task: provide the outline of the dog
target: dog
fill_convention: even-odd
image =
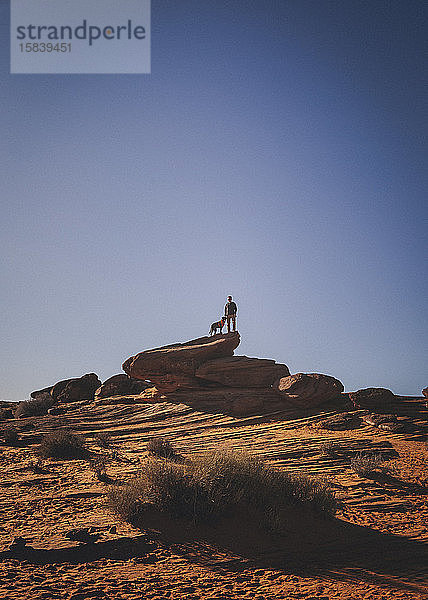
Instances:
[[[218,329],[222,334],[222,329],[224,325],[226,322],[226,317],[222,317],[220,321],[212,323],[209,334],[211,335],[211,336],[216,334],[217,330]]]

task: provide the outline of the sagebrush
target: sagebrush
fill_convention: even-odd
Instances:
[[[20,418],[32,416],[40,416],[46,414],[49,409],[52,408],[56,401],[52,397],[51,399],[41,398],[36,398],[25,401],[19,402],[14,414],[15,418]]]
[[[3,429],[2,433],[4,440],[5,445],[9,446],[13,446],[17,445],[19,441],[19,437],[18,430],[13,426],[8,426]]]
[[[176,457],[177,453],[172,444],[170,440],[159,436],[157,436],[150,439],[147,444],[147,449],[149,454],[163,458],[172,459]]]
[[[37,450],[38,455],[45,458],[73,459],[88,458],[90,454],[85,445],[83,438],[67,429],[60,429],[44,436]]]
[[[222,517],[235,512],[256,511],[260,518],[260,522],[271,528],[281,529],[285,523],[287,508],[292,504],[304,505],[330,514],[335,512],[337,505],[335,495],[324,482],[315,480],[304,475],[296,475],[277,470],[265,464],[261,460],[246,453],[221,450],[205,454],[189,462],[179,464],[166,460],[149,458],[138,476],[124,486],[112,489],[110,493],[110,504],[114,511],[130,522],[136,522],[150,507],[177,517],[186,517],[195,521],[216,521]]]
[[[355,457],[351,459],[350,464],[353,471],[359,475],[363,476],[367,476],[372,474],[377,471],[381,470],[384,471],[385,469],[385,460],[381,453],[358,453]]]

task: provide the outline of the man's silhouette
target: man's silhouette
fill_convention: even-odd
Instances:
[[[230,334],[230,324],[232,320],[233,331],[236,331],[236,321],[237,307],[236,303],[232,301],[232,295],[227,297],[228,302],[226,303],[224,313],[227,319],[227,329]]]

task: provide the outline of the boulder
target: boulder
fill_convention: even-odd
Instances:
[[[277,379],[290,375],[288,367],[283,364],[277,364],[274,360],[253,358],[249,358],[245,356],[230,356],[226,357],[210,360],[202,364],[195,372],[195,376],[207,380],[219,383],[224,386],[254,388],[269,388]]]
[[[392,414],[380,415],[372,414],[362,416],[362,420],[367,424],[390,432],[395,433],[401,433],[405,431],[408,424],[405,420],[399,420],[397,416]]]
[[[424,395],[427,399],[428,397],[428,387],[427,387],[423,389],[422,391],[423,397]]]
[[[102,398],[114,396],[139,395],[145,389],[151,385],[140,380],[134,379],[129,377],[125,374],[119,374],[111,377],[104,382],[95,392],[95,398]]]
[[[95,373],[89,373],[79,378],[75,378],[59,382],[51,389],[51,394],[55,401],[62,402],[74,402],[82,400],[89,400],[94,398],[95,392],[102,384]]]
[[[52,389],[52,385],[41,390],[34,391],[30,393],[30,398],[32,399],[36,399],[41,401],[45,401],[50,402],[48,401],[52,399],[51,391]]]
[[[55,401],[58,400],[59,395],[61,394],[69,383],[75,380],[76,379],[65,379],[67,380],[62,380],[58,382],[53,386],[52,386],[50,390],[50,394]]]
[[[378,410],[382,411],[387,410],[391,410],[393,404],[395,400],[395,396],[392,391],[384,388],[366,388],[354,392],[350,392],[349,396],[355,408],[360,409],[366,409],[374,411]]]
[[[309,409],[338,398],[345,388],[339,380],[327,375],[315,373],[303,374],[305,373],[298,373],[290,376],[278,379],[273,385],[273,389],[292,405],[305,409]]]
[[[336,414],[326,418],[320,421],[317,425],[319,428],[334,431],[341,431],[353,429],[357,428],[361,424],[361,420],[358,416],[353,413],[348,413],[344,413]]]
[[[200,338],[183,343],[175,344],[145,351],[127,359],[123,364],[122,368],[130,377],[142,380],[150,380],[154,377],[175,374],[194,376],[195,372],[202,363],[212,359],[233,355],[234,349],[239,345],[240,337],[238,332]]]

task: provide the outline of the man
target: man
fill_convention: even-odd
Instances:
[[[225,309],[224,313],[227,319],[227,329],[229,334],[231,329],[230,324],[232,320],[233,330],[235,333],[236,329],[236,321],[237,307],[236,303],[232,301],[232,296],[228,296],[227,300],[229,301],[225,304]]]

